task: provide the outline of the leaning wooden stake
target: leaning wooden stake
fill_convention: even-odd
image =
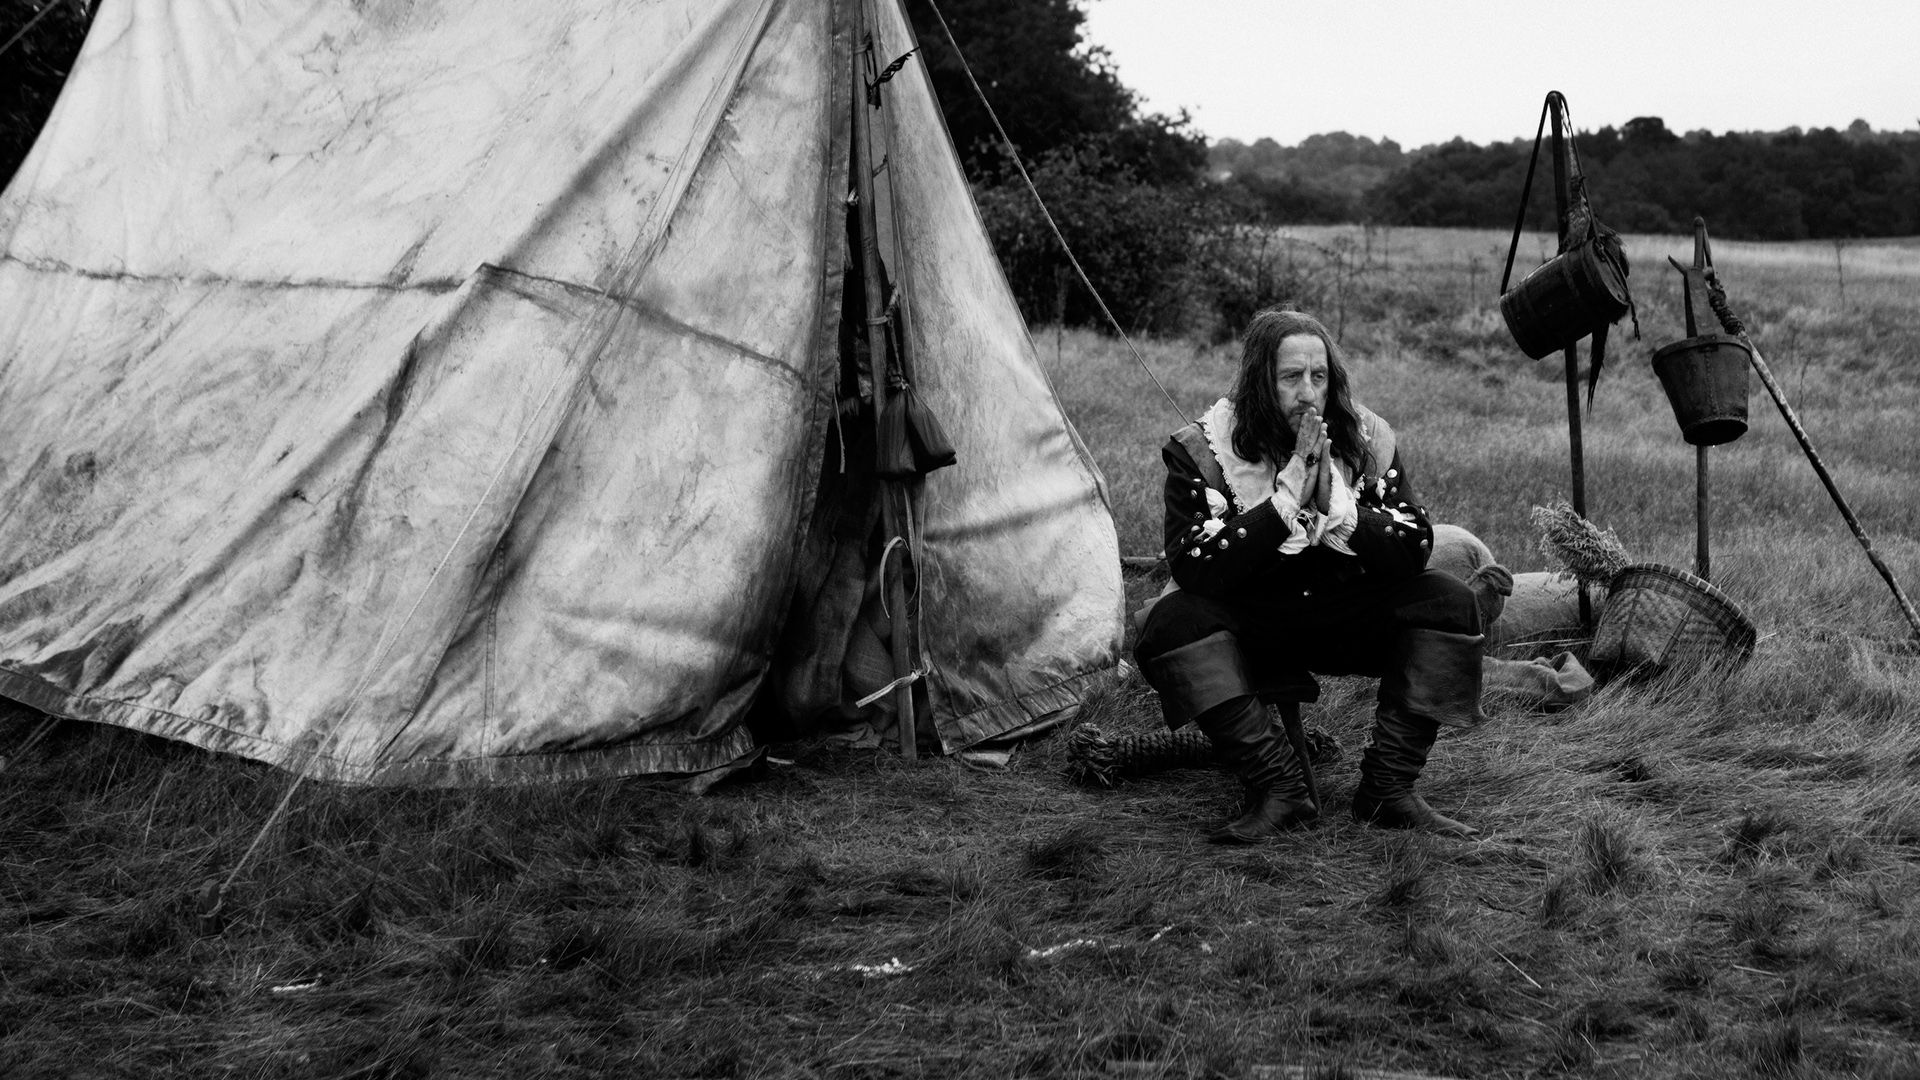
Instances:
[[[1817,475],[1876,570],[1888,585],[1914,633],[1916,643],[1920,643],[1920,616],[1889,568],[1873,547],[1872,543],[1837,487],[1796,414],[1789,404],[1760,352],[1746,332],[1743,321],[1733,312],[1726,298],[1725,291],[1712,270],[1708,270],[1709,302],[1725,331],[1738,337],[1749,349],[1751,364],[1802,448]]]

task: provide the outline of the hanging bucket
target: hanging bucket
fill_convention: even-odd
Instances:
[[[1613,265],[1599,257],[1596,243],[1588,242],[1561,253],[1541,265],[1501,297],[1500,308],[1507,327],[1522,351],[1531,359],[1539,359],[1563,349],[1622,317],[1630,309],[1624,278]]]
[[[1712,446],[1734,441],[1748,428],[1748,372],[1751,351],[1743,341],[1727,335],[1701,335],[1670,343],[1654,352],[1652,364],[1670,402],[1685,441],[1696,446]]]

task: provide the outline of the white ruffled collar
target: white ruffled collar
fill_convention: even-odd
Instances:
[[[1237,454],[1232,446],[1235,412],[1229,398],[1221,397],[1198,421],[1221,468],[1230,495],[1239,510],[1243,511],[1272,496],[1275,490],[1276,466],[1264,460],[1248,460]]]

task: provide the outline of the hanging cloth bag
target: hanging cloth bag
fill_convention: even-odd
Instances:
[[[878,472],[883,478],[903,479],[921,476],[956,463],[957,453],[943,427],[906,381],[895,376],[890,382],[892,393],[878,418],[876,432],[879,444]]]

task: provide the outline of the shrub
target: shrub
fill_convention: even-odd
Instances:
[[[1151,187],[1105,168],[1102,162],[1085,153],[1059,152],[1042,159],[1031,171],[1035,186],[1074,255],[1124,331],[1171,332],[1190,325],[1203,239],[1221,226],[1221,204],[1201,187]],[[1106,322],[1094,300],[1078,282],[1067,257],[1028,190],[1018,177],[976,189],[976,197],[993,243],[1021,311],[1028,321],[1103,326]]]
[[[1083,153],[1050,155],[1032,170],[1035,187],[1076,258],[1124,331],[1167,334],[1194,331],[1208,333],[1217,341],[1233,337],[1261,310],[1286,305],[1311,309],[1329,305],[1347,254],[1282,234],[1266,222],[1264,209],[1215,186],[1146,186],[1103,160]],[[1024,183],[1016,176],[975,190],[996,253],[1027,321],[1108,328],[1098,306],[1074,273],[1071,263]]]
[[[1198,293],[1211,320],[1211,335],[1215,343],[1235,338],[1261,310],[1287,306],[1313,311],[1330,308],[1342,265],[1340,252],[1282,234],[1269,227],[1228,223],[1219,224],[1199,239]]]

